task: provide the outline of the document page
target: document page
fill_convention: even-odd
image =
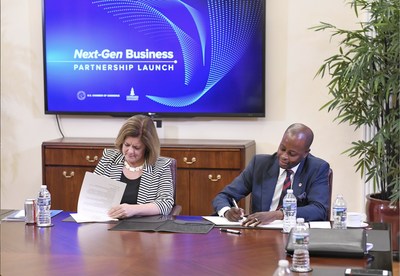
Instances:
[[[215,216],[203,216],[203,218],[212,222],[217,226],[222,226],[227,227],[225,226],[236,227],[241,227],[245,228],[245,227],[241,225],[242,221],[236,222],[232,222],[223,217]],[[283,227],[283,221],[281,220],[275,220],[268,224],[263,225],[259,225],[254,228],[276,229],[282,229]]]
[[[309,222],[310,228],[314,228],[329,229],[331,228],[331,222],[329,221],[311,221]]]
[[[115,206],[120,204],[124,191],[126,187],[126,183],[114,180],[104,176],[95,174],[90,172],[86,172],[81,189],[78,201],[77,213],[71,215],[77,223],[84,222],[102,222],[116,220],[108,216],[107,213],[111,207]]]

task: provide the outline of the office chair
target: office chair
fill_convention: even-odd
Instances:
[[[170,158],[171,160],[170,169],[171,167],[172,181],[173,183],[174,205],[169,215],[173,215],[174,216],[179,215],[182,209],[182,206],[176,204],[176,191],[177,173],[177,163],[176,159],[172,158]]]
[[[328,177],[328,181],[329,197],[327,213],[327,221],[330,221],[331,217],[331,212],[332,194],[333,176],[333,172],[331,168],[329,170]]]

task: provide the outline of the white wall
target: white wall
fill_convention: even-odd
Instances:
[[[350,146],[351,141],[360,137],[362,132],[354,132],[352,128],[332,122],[334,115],[318,109],[329,100],[326,85],[328,81],[313,77],[322,61],[337,49],[335,43],[329,43],[329,33],[318,33],[308,29],[323,20],[344,27],[352,26],[354,21],[353,12],[343,1],[333,0],[267,0],[266,93],[266,117],[255,119],[173,119],[163,120],[163,126],[159,131],[160,138],[197,138],[252,139],[256,141],[257,153],[271,153],[275,151],[286,127],[293,122],[303,122],[311,127],[315,134],[315,141],[312,147],[312,153],[329,161],[334,171],[334,195],[341,192],[347,200],[350,210],[359,211],[364,210],[363,186],[360,176],[355,171],[353,165],[355,161],[340,153]],[[43,141],[60,137],[55,116],[44,114],[41,20],[41,0],[1,0],[1,209],[14,208],[21,209],[25,198],[34,197],[42,181],[41,158],[41,145]],[[66,137],[115,137],[123,119],[105,117],[61,116],[61,126]]]

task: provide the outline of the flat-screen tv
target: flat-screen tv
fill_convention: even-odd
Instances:
[[[130,116],[134,114],[147,114],[157,117],[265,117],[265,0],[97,0],[43,0],[43,31],[45,106],[45,114],[77,114],[121,116]]]

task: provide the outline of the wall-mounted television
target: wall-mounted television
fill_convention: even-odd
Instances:
[[[61,114],[127,116],[139,113],[161,118],[168,117],[265,117],[265,0],[59,0],[43,0],[43,38],[44,60],[45,114]]]

